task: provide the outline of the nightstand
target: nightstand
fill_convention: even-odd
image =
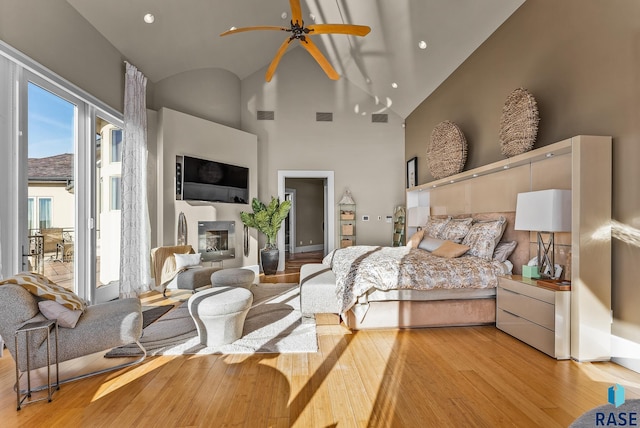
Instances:
[[[515,275],[499,277],[497,293],[496,327],[545,353],[557,359],[570,359],[570,288],[565,286],[542,285],[535,279],[525,278]]]

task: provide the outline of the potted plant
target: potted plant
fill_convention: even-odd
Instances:
[[[245,226],[254,228],[266,235],[267,241],[265,246],[260,253],[262,268],[265,275],[272,275],[276,273],[279,260],[279,251],[277,247],[277,234],[281,227],[283,221],[287,216],[291,207],[291,201],[280,202],[278,198],[272,196],[269,205],[266,205],[257,198],[253,198],[252,203],[253,213],[241,212],[240,215],[241,220]]]

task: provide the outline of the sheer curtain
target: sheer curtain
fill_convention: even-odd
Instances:
[[[126,66],[124,108],[124,136],[122,152],[121,175],[121,248],[120,271],[120,298],[135,297],[140,293],[148,290],[150,281],[150,227],[146,194],[147,190],[147,146],[146,142],[147,134],[146,87],[147,79],[137,68],[127,62]]]

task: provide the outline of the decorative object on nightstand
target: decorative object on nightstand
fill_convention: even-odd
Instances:
[[[448,120],[440,123],[433,129],[431,136],[431,141],[426,152],[427,162],[431,175],[436,179],[444,178],[461,172],[464,168],[467,157],[467,142],[465,136],[456,124]]]
[[[503,107],[500,123],[499,137],[501,150],[502,154],[507,157],[511,157],[532,150],[537,137],[539,118],[537,104],[535,99],[525,88],[516,88],[507,98]]]
[[[356,244],[355,218],[355,211],[356,205],[350,191],[347,188],[339,202],[340,220],[340,248],[350,247]]]
[[[517,198],[515,225],[515,230],[537,231],[537,250],[538,270],[541,277],[552,278],[557,278],[560,273],[555,265],[554,232],[571,232],[571,190],[549,189],[534,192],[518,193]],[[549,240],[545,243],[542,236],[543,232],[549,235]]]

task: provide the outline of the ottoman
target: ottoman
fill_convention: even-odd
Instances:
[[[212,287],[240,287],[248,289],[250,288],[255,278],[255,274],[252,270],[241,268],[231,268],[227,269],[223,269],[212,273],[210,278]]]
[[[188,299],[188,309],[196,325],[201,344],[207,346],[217,346],[231,343],[238,339],[242,336],[244,321],[253,301],[253,295],[248,289],[240,287],[217,287],[198,292]]]
[[[329,313],[339,313],[341,309],[336,294],[336,278],[330,267],[324,264],[306,264],[301,266],[300,275],[300,304],[302,314]]]

